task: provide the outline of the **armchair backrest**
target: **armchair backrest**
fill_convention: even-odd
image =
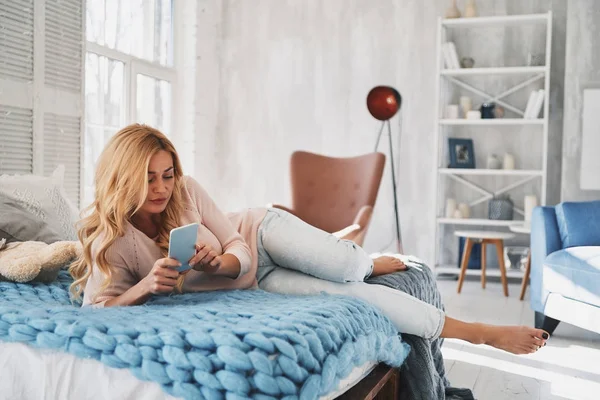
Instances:
[[[298,217],[310,224],[331,233],[346,228],[352,224],[359,210],[366,205],[374,207],[385,165],[385,154],[376,152],[354,157],[342,158],[337,158],[301,151],[297,151],[292,154],[290,165],[292,193],[292,208]]]
[[[563,248],[579,246],[600,246],[600,201],[587,201],[583,202],[563,202],[555,206],[556,217]]]

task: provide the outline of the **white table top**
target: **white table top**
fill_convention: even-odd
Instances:
[[[468,238],[483,239],[502,239],[504,240],[512,238],[516,236],[512,233],[507,232],[487,231],[474,231],[459,230],[454,232],[455,237],[456,236]]]
[[[530,234],[531,232],[531,226],[528,222],[527,224],[523,223],[525,224],[511,225],[510,224],[509,229],[513,232],[525,234]]]

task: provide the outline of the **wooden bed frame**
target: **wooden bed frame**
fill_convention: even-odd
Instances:
[[[349,390],[337,398],[339,400],[397,400],[398,384],[399,374],[397,369],[389,367],[384,364],[379,364],[372,372]]]

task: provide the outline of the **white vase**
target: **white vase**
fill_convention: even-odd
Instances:
[[[446,201],[446,207],[445,214],[446,218],[453,218],[456,210],[457,210],[457,204],[455,199],[449,198]]]
[[[508,170],[514,170],[515,168],[515,160],[514,156],[508,153],[504,154],[503,169]]]
[[[460,212],[462,216],[462,218],[469,218],[470,216],[470,209],[468,205],[464,203],[462,203],[458,205],[458,209]]]
[[[461,96],[459,102],[462,112],[463,119],[464,118],[466,118],[468,113],[472,109],[472,105],[471,98],[467,96]]]
[[[475,0],[468,0],[468,1],[465,7],[465,11],[464,16],[467,17],[476,17],[477,15],[477,8],[475,2]]]
[[[446,11],[445,16],[447,18],[460,18],[461,16],[460,10],[458,9],[456,0],[451,0],[451,3],[449,7]]]
[[[446,106],[446,111],[445,115],[446,119],[458,119],[459,117],[459,106],[455,104],[451,104]]]
[[[502,164],[499,158],[494,154],[491,155],[487,157],[487,169],[500,169],[502,166]]]

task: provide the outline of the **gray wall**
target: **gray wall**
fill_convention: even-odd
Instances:
[[[354,155],[372,151],[379,123],[368,114],[365,104],[366,95],[373,86],[383,84],[395,86],[403,96],[402,118],[392,119],[395,142],[402,124],[402,142],[398,156],[400,213],[405,251],[432,261],[435,159],[434,138],[434,110],[437,18],[443,14],[448,3],[437,0],[327,0],[268,0],[236,1],[198,0],[195,175],[225,210],[264,205],[269,202],[289,203],[288,161],[292,152],[301,149],[338,156]],[[564,40],[566,6],[560,0],[534,1],[504,0],[478,3],[480,15],[495,15],[543,12],[555,7],[555,33],[563,32],[563,57],[553,61],[553,82],[560,90],[561,94],[553,94],[552,111],[562,119],[562,77],[564,70]],[[390,175],[389,166],[380,190],[374,217],[365,245],[368,251],[379,251],[394,239],[394,230]],[[559,197],[561,123],[552,131],[551,158],[551,180],[556,185],[549,189],[549,197]],[[512,45],[534,45],[539,36],[532,32],[530,36],[500,35],[504,61],[510,61]],[[484,48],[490,43],[474,40],[469,46]],[[387,146],[379,148],[387,154]],[[467,53],[474,48],[462,48]]]
[[[564,125],[562,187],[562,201],[580,201],[600,199],[600,191],[580,190],[581,147],[582,139],[581,133],[582,99],[583,89],[587,86],[600,87],[600,23],[600,2],[592,0],[569,0],[567,24],[567,49],[565,79]]]

